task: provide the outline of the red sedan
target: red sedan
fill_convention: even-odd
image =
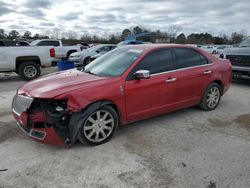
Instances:
[[[226,60],[221,60],[199,49],[188,46],[171,44],[169,45],[150,45],[128,46],[121,47],[114,50],[97,59],[81,70],[71,70],[52,74],[27,83],[18,90],[16,95],[13,100],[12,110],[18,125],[24,132],[35,140],[42,143],[57,145],[72,145],[77,139],[84,144],[95,145],[101,144],[108,141],[113,135],[118,126],[172,111],[193,106],[197,106],[206,111],[213,110],[217,107],[223,94],[229,89],[231,80],[232,68],[230,61]]]

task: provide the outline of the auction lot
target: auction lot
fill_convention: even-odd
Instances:
[[[214,188],[218,187],[241,188],[250,188],[250,81],[234,81],[229,91],[222,98],[220,105],[215,111],[205,112],[194,107],[128,125],[119,129],[112,140],[106,144],[94,147],[83,146],[77,142],[72,148],[60,148],[37,143],[24,135],[17,127],[11,113],[11,101],[17,88],[24,83],[18,75],[12,74],[6,74],[0,73],[0,187],[94,187],[98,188],[105,187],[181,187],[203,187]],[[44,70],[44,74],[55,71],[56,67]]]

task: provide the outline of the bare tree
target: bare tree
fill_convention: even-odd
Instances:
[[[5,34],[4,29],[0,29],[0,39],[1,39],[5,38]]]
[[[63,35],[60,37],[67,39],[73,39],[74,40],[78,38],[78,36],[77,32],[75,32],[71,30],[68,31],[61,34]]]
[[[168,31],[170,38],[171,42],[175,42],[174,41],[176,37],[178,32],[180,32],[182,29],[182,27],[178,25],[172,25],[168,27]]]
[[[50,38],[54,39],[58,39],[62,36],[60,36],[61,34],[61,30],[58,28],[54,28],[51,33]]]

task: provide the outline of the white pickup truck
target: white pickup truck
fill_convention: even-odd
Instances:
[[[85,48],[84,47],[80,45],[66,46],[63,45],[61,40],[46,39],[42,39],[40,40],[35,40],[30,43],[31,46],[53,46],[57,55],[57,58],[68,58],[72,53],[81,51]]]
[[[36,78],[41,75],[40,74],[41,72],[40,68],[42,67],[46,67],[51,66],[51,65],[54,60],[55,54],[55,50],[52,46],[51,48],[40,46],[36,47],[28,46],[26,47],[0,47],[0,72],[15,72],[20,75],[23,79],[28,80],[30,80]]]
[[[248,37],[240,43],[238,47],[230,48],[224,50],[220,57],[223,58],[229,59],[232,64],[232,68],[233,76],[235,79],[242,78],[250,78],[250,37]]]

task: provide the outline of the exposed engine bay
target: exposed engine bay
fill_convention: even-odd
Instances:
[[[67,105],[67,101],[65,100],[47,99],[43,99],[35,98],[30,107],[27,111],[28,117],[27,124],[27,128],[49,128],[53,127],[59,136],[65,143],[69,142],[69,123],[70,115],[68,111]]]

